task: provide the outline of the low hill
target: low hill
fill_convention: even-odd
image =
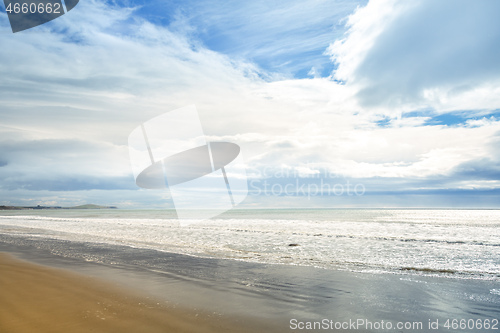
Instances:
[[[103,206],[92,204],[85,204],[87,205],[82,205],[71,207],[49,206],[39,206],[41,205],[25,207],[15,206],[6,206],[0,205],[0,210],[28,210],[47,209],[51,210],[68,209],[117,209],[117,207],[113,206]]]
[[[81,205],[72,207],[68,207],[68,209],[115,209],[118,207],[112,206],[103,206],[92,204],[84,204],[86,205]]]

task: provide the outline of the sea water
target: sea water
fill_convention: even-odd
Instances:
[[[197,256],[275,264],[313,266],[328,269],[381,273],[429,275],[457,278],[496,280],[500,281],[500,210],[348,209],[297,209],[233,210],[211,220],[177,220],[173,211],[151,210],[29,210],[0,212],[0,234],[48,239],[119,245]]]

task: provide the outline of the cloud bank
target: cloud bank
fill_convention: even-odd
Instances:
[[[222,2],[212,8],[206,2],[192,10],[190,3],[175,6],[166,21],[155,18],[146,3],[109,4],[93,0],[83,2],[65,16],[22,34],[1,33],[0,66],[0,204],[47,203],[78,204],[90,201],[123,207],[169,207],[168,192],[139,190],[133,182],[127,148],[127,135],[139,124],[162,113],[195,103],[208,139],[235,142],[242,147],[250,180],[285,186],[299,179],[301,183],[362,184],[366,190],[363,196],[317,196],[312,199],[301,196],[254,196],[247,199],[248,206],[448,206],[462,194],[461,205],[492,207],[499,193],[500,77],[499,21],[493,18],[498,9],[497,2],[371,1],[355,10],[341,1],[333,5],[319,2],[306,10],[300,3],[274,5],[246,5],[247,11]],[[0,28],[9,31],[6,15],[1,13]],[[292,22],[301,16],[304,20],[291,27]],[[252,19],[261,12],[259,20]]]

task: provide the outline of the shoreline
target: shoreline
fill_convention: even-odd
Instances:
[[[413,321],[426,323],[430,320],[444,323],[446,319],[487,319],[500,318],[500,297],[496,281],[455,279],[431,276],[358,273],[297,266],[271,265],[230,260],[200,258],[126,246],[92,243],[63,241],[44,238],[0,235],[0,252],[10,252],[24,260],[52,267],[65,269],[117,285],[123,290],[129,290],[172,307],[214,315],[240,325],[238,332],[258,324],[261,328],[248,331],[291,332],[290,319],[307,322],[326,319],[343,322],[360,318],[374,322],[383,320],[392,322]],[[369,332],[374,330],[357,329],[356,332]]]
[[[196,332],[204,333],[219,332],[254,332],[270,327],[236,317],[230,317],[197,309],[182,308],[154,298],[133,289],[115,285],[108,281],[58,268],[49,267],[20,259],[13,255],[5,252],[0,252],[0,290],[0,332],[87,332],[91,331],[106,332]]]
[[[92,204],[85,204],[85,205],[65,207],[59,206],[43,206],[39,205],[35,206],[12,206],[0,205],[0,211],[10,211],[15,210],[13,211],[24,210],[92,210],[115,209],[119,208],[115,206],[104,206]]]
[[[393,273],[422,273],[436,275],[452,275],[458,278],[500,279],[500,239],[496,228],[499,214],[486,211],[464,213],[456,211],[435,213],[431,211],[419,213],[412,212],[348,211],[343,209],[339,212],[315,210],[298,214],[296,210],[283,212],[233,211],[226,216],[210,221],[192,221],[183,224],[171,215],[154,211],[94,210],[56,211],[13,212],[0,214],[0,229],[7,235],[22,235],[80,242],[115,244],[210,258],[217,258],[269,264],[287,264],[356,272]]]

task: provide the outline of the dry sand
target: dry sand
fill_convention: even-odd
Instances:
[[[251,327],[239,323],[238,319],[205,314],[190,310],[175,309],[129,291],[120,289],[92,278],[75,274],[71,272],[40,266],[19,260],[7,254],[0,253],[0,333],[35,332],[39,333],[76,332],[163,332],[250,332],[261,331],[262,327]]]

